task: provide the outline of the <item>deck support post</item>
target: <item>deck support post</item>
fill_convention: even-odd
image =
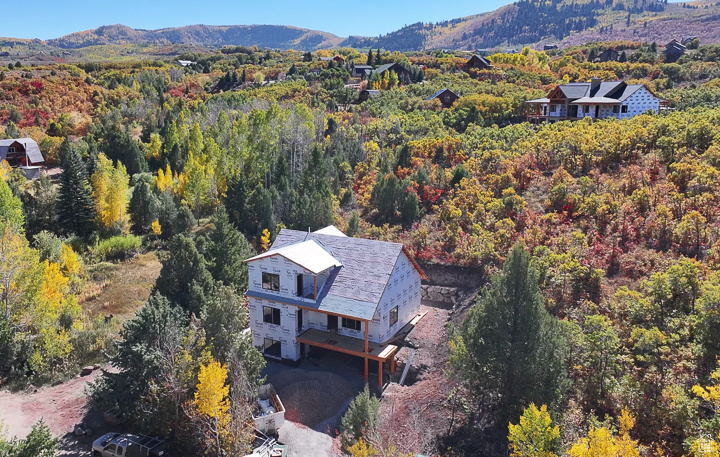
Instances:
[[[367,385],[369,378],[368,360],[369,344],[369,323],[367,320],[364,324],[365,328],[364,353],[364,374],[365,382]]]

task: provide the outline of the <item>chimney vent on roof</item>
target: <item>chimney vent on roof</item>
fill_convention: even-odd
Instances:
[[[597,89],[600,85],[601,81],[597,76],[593,76],[591,79],[591,90],[593,91]]]

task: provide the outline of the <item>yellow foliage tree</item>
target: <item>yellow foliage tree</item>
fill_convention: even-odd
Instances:
[[[152,233],[157,236],[160,236],[162,233],[161,225],[158,220],[156,220],[152,222],[151,227]]]
[[[69,279],[64,276],[60,270],[60,266],[56,263],[45,260],[42,265],[42,282],[40,290],[40,297],[39,302],[34,311],[34,323],[36,327],[41,328],[47,327],[53,324],[58,318],[61,312],[63,305],[63,301],[68,290]]]
[[[229,387],[226,383],[228,374],[226,366],[210,358],[209,362],[205,365],[200,365],[198,376],[198,382],[193,404],[195,408],[203,420],[201,421],[215,444],[217,455],[222,454],[222,443],[224,439],[229,437],[229,426],[231,418],[229,411],[230,405],[228,397]]]
[[[268,229],[263,229],[262,233],[261,234],[260,241],[261,251],[264,251],[263,252],[268,250],[270,245],[270,233]]]
[[[605,427],[597,428],[591,426],[587,437],[582,438],[572,446],[568,453],[572,457],[638,457],[640,453],[637,442],[630,439],[629,432],[634,425],[634,419],[627,409],[623,409],[620,419],[620,432],[618,436],[614,436],[610,430]]]
[[[98,167],[91,177],[92,192],[100,225],[105,228],[118,228],[124,232],[127,231],[128,222],[127,209],[129,201],[129,176],[124,166],[119,161],[117,167],[113,167],[113,162],[101,153],[98,157]]]
[[[173,178],[173,174],[168,163],[164,172],[162,168],[159,169],[154,181],[155,185],[161,193],[167,189],[174,192],[175,188]]]
[[[525,410],[520,418],[519,424],[515,425],[510,422],[508,439],[512,457],[552,457],[557,456],[553,451],[560,437],[560,431],[558,426],[553,427],[551,418],[547,410],[547,406],[543,404],[539,410],[533,403]]]
[[[82,271],[82,264],[77,253],[75,253],[71,246],[63,243],[61,248],[60,263],[63,274],[70,278],[76,277],[80,275]]]

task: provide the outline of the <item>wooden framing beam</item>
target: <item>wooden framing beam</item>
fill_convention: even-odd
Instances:
[[[317,276],[314,276],[314,286],[313,299],[317,299]]]
[[[368,384],[369,374],[368,364],[369,348],[369,326],[367,321],[364,326],[365,327],[364,338],[365,336],[364,343],[364,371],[365,383]]]
[[[379,387],[382,388],[383,384],[383,363],[381,360],[379,363]]]

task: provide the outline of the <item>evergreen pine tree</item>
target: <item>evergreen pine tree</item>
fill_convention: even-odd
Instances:
[[[90,184],[86,174],[86,169],[75,147],[70,147],[69,151],[63,159],[60,164],[63,171],[60,177],[60,183],[57,203],[59,218],[59,226],[64,234],[73,234],[83,237],[87,237],[93,234],[95,213]]]
[[[136,182],[129,203],[128,209],[133,230],[136,234],[145,234],[150,231],[152,223],[158,219],[158,200],[152,192],[147,179],[136,179],[147,174],[135,176]]]
[[[493,277],[488,288],[477,300],[466,316],[459,328],[450,328],[451,353],[450,364],[474,397],[478,406],[488,417],[492,417],[497,427],[506,429],[509,421],[516,421],[525,406],[533,402],[537,404],[552,404],[556,399],[563,379],[567,354],[567,340],[559,321],[546,311],[543,297],[538,284],[538,272],[531,262],[531,256],[522,245],[517,244],[511,251],[500,274]]]
[[[367,61],[367,65],[373,65],[374,62],[373,57],[373,53],[372,49],[369,49]]]
[[[189,236],[182,234],[174,237],[168,244],[169,255],[162,261],[163,265],[154,289],[174,304],[178,305],[190,313],[200,316],[206,296],[212,291],[213,283],[212,277],[206,267],[207,265],[203,256],[199,253],[193,240]]]
[[[225,207],[221,206],[213,219],[213,227],[207,235],[207,242],[204,254],[208,265],[208,269],[215,280],[234,288],[236,292],[242,292],[248,287],[247,265],[242,261],[253,256],[255,251],[245,237],[231,225]]]
[[[375,65],[378,66],[382,65],[382,60],[380,50],[378,48],[375,56]]]

